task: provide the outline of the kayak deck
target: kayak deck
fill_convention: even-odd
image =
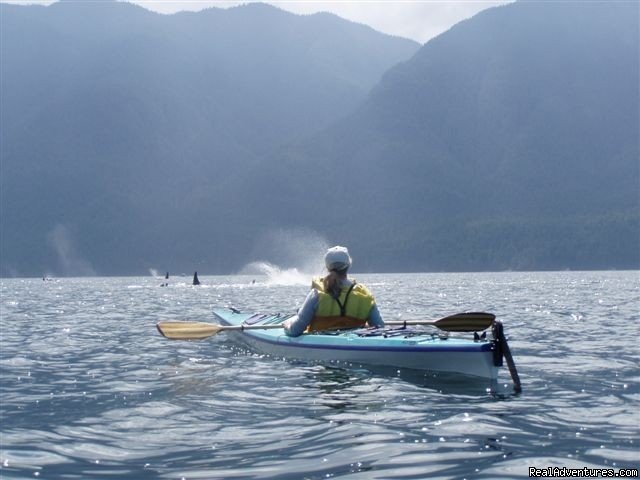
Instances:
[[[273,356],[306,361],[339,364],[380,365],[437,372],[451,372],[497,380],[498,367],[494,363],[494,344],[492,340],[452,337],[436,329],[412,328],[396,328],[374,329],[368,328],[310,333],[295,337],[288,337],[281,328],[253,329],[234,332],[235,337],[253,350]],[[223,325],[269,325],[280,324],[294,315],[241,313],[235,310],[214,310],[215,318]]]

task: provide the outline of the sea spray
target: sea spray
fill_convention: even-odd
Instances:
[[[266,275],[267,278],[265,283],[269,285],[295,285],[310,284],[310,275],[299,271],[297,268],[282,269],[278,266],[265,261],[256,261],[245,266],[240,273],[247,275]]]
[[[72,229],[65,225],[58,223],[47,233],[47,242],[57,254],[58,273],[67,276],[95,276],[96,272],[88,259],[84,258],[80,251],[76,239],[77,235],[74,235]]]
[[[321,275],[323,271],[323,256],[328,246],[327,240],[317,233],[306,229],[277,229],[268,231],[259,237],[255,245],[251,256],[256,259],[243,267],[239,273],[244,274],[261,274],[267,276],[266,283],[274,285],[286,285],[309,284],[311,277]]]

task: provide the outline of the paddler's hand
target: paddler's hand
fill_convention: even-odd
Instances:
[[[301,326],[296,324],[300,318],[296,315],[284,321],[283,324],[285,334],[292,337],[299,336],[304,330],[305,326]]]
[[[292,316],[291,318],[287,319],[282,322],[284,329],[286,335],[292,337],[297,337],[305,333],[313,317],[313,313],[315,312],[315,309],[311,311],[311,315],[305,315],[302,308],[297,314]]]
[[[289,335],[290,333],[290,331],[292,319],[291,318],[286,320],[283,323],[285,334]]]

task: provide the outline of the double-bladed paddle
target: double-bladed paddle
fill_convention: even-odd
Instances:
[[[282,329],[284,324],[250,325],[238,325],[228,326],[210,323],[181,321],[163,321],[156,325],[159,332],[166,338],[183,340],[202,339],[215,335],[222,331],[240,331],[258,329]],[[441,330],[451,332],[474,332],[484,330],[492,325],[495,319],[495,315],[482,312],[471,312],[451,315],[435,321],[423,320],[389,321],[385,322],[385,326],[431,325]]]

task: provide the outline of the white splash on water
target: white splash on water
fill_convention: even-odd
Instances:
[[[302,272],[295,268],[282,269],[278,266],[265,261],[257,261],[247,265],[242,269],[241,274],[245,274],[252,275],[252,274],[265,275],[267,278],[264,283],[268,285],[302,285],[310,283],[310,275]]]
[[[312,277],[322,275],[324,267],[323,257],[329,243],[321,234],[305,229],[275,229],[266,232],[258,237],[252,253],[253,258],[259,259],[247,264],[240,272],[241,274],[256,275],[265,275],[267,278],[265,283],[269,285],[309,285]]]

